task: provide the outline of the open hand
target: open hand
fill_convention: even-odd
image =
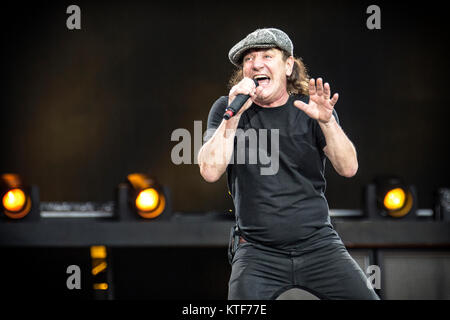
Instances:
[[[339,95],[336,92],[330,100],[330,87],[328,83],[323,84],[322,78],[318,78],[316,83],[315,79],[310,79],[309,84],[309,101],[308,105],[303,102],[298,100],[294,101],[294,106],[305,112],[308,116],[323,123],[326,123],[330,121],[332,116],[332,112],[336,103],[337,103]]]

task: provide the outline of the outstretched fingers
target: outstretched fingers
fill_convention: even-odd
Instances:
[[[325,83],[324,86],[324,96],[326,99],[330,99],[331,91],[329,83]]]
[[[334,107],[338,100],[339,96],[339,94],[337,93],[335,93],[330,101],[331,106],[333,106]]]
[[[322,96],[324,92],[323,83],[322,78],[318,78],[316,82],[316,91],[318,96]]]
[[[314,118],[318,115],[315,114],[317,113],[315,109],[308,104],[306,104],[303,102],[299,100],[295,100],[294,102],[294,106],[306,113],[309,117]]]
[[[309,81],[309,93],[310,97],[315,95],[321,98],[326,99],[324,100],[318,100],[321,101],[325,101],[323,102],[329,101],[329,103],[333,108],[336,103],[337,103],[339,96],[336,92],[330,100],[331,93],[331,89],[330,84],[326,82],[324,85],[323,80],[321,77],[316,80],[313,77]]]
[[[313,78],[311,78],[309,82],[309,95],[312,96],[316,94],[316,90],[315,79]]]

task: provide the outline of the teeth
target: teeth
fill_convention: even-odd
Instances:
[[[253,78],[257,80],[262,79],[271,79],[269,77],[262,75],[257,75],[259,76],[256,76]]]

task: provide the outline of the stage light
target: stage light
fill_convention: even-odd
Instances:
[[[93,276],[95,276],[101,272],[105,271],[107,267],[107,263],[105,262],[100,262],[100,263],[96,265],[96,266],[92,268],[91,272]]]
[[[108,284],[111,280],[111,274],[110,269],[108,265],[108,252],[106,246],[99,245],[90,247],[91,263],[91,271],[93,284],[94,294],[97,299],[106,299],[109,293],[107,291],[109,287]]]
[[[155,210],[157,208],[160,203],[160,196],[158,192],[153,188],[151,188],[140,191],[136,199],[136,207],[137,207],[139,211],[146,212],[151,212]]]
[[[385,207],[389,210],[397,210],[403,207],[405,202],[405,198],[406,198],[404,190],[400,188],[396,188],[387,192],[384,198],[383,202]]]
[[[94,290],[108,290],[108,284],[106,283],[94,283],[93,286]]]
[[[169,193],[168,189],[158,184],[156,180],[148,175],[141,173],[133,173],[128,175],[127,174],[126,182],[119,185],[118,190],[118,215],[123,219],[132,219],[141,218],[149,220],[157,219],[168,219],[171,213],[170,207],[168,208],[169,202],[167,199]]]
[[[161,189],[154,179],[144,174],[138,173],[128,174],[127,178],[133,188],[133,199],[135,196],[134,204],[137,212],[142,218],[151,219],[158,217],[163,211],[165,207],[165,199]]]
[[[27,199],[25,194],[21,189],[17,188],[8,191],[3,197],[2,202],[5,209],[10,212],[14,212],[14,213],[22,211],[27,203]]]
[[[376,218],[389,217],[398,219],[399,218],[415,218],[415,214],[417,207],[417,200],[416,191],[414,186],[405,184],[401,178],[393,176],[386,177],[377,177],[374,182],[366,186],[365,195],[365,213],[371,218]]]
[[[37,187],[33,186],[26,186],[19,175],[10,173],[6,174],[2,174],[0,180],[0,184],[1,210],[3,213],[3,217],[17,220],[25,218],[26,216],[30,216],[30,212],[34,212],[34,218],[39,218],[39,196]]]
[[[91,258],[94,259],[106,259],[107,255],[106,247],[104,246],[91,246],[90,248]]]

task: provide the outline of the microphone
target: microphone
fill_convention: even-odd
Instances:
[[[227,107],[223,116],[223,119],[228,120],[236,114],[250,97],[250,95],[238,94],[229,106]],[[254,84],[255,82],[256,88],[259,84],[258,81],[254,79]]]

